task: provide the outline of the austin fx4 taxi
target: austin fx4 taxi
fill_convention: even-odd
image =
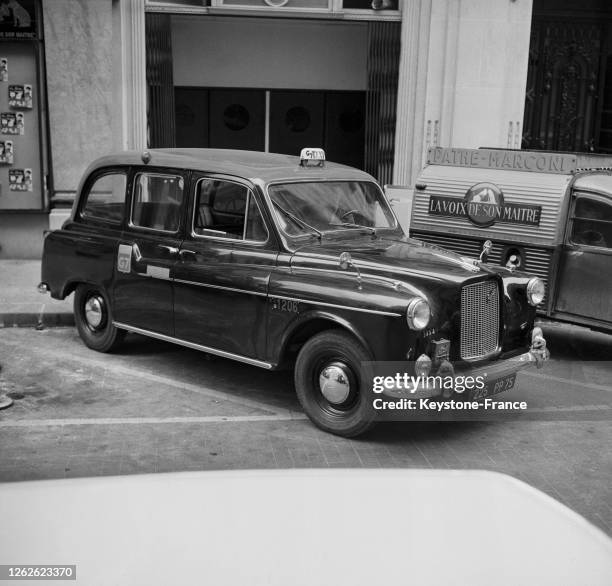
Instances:
[[[544,283],[538,277],[464,256],[406,237],[376,180],[363,171],[327,162],[321,149],[304,149],[300,157],[242,151],[203,149],[163,149],[140,152],[124,152],[98,159],[85,171],[69,220],[45,239],[40,289],[61,300],[74,291],[75,324],[84,343],[95,351],[114,351],[127,332],[135,332],[267,369],[293,368],[296,393],[306,414],[322,429],[345,437],[360,434],[374,422],[371,380],[366,378],[362,365],[386,361],[401,362],[412,375],[489,372],[487,386],[476,390],[479,399],[512,387],[518,369],[540,363],[549,356],[541,330],[533,325],[537,307],[544,297]],[[458,392],[434,387],[430,395],[448,399]]]

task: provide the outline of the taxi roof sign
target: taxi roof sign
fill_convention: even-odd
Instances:
[[[300,155],[300,166],[318,166],[323,167],[325,160],[325,153],[323,149],[319,148],[314,148],[308,147],[302,149]]]

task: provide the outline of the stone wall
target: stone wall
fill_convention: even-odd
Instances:
[[[94,159],[113,150],[113,86],[112,53],[113,37],[111,0],[55,0],[43,3],[43,9],[51,149],[51,163],[54,197],[74,194],[85,167]]]

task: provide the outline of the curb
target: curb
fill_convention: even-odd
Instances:
[[[74,326],[74,315],[70,313],[61,312],[63,313],[46,313],[42,315],[35,313],[14,313],[0,314],[0,328],[21,327],[37,327],[41,328],[50,327],[63,327]]]

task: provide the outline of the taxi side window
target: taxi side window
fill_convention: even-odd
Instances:
[[[181,176],[149,173],[139,173],[135,176],[134,185],[134,191],[132,211],[132,225],[157,231],[174,232],[178,231],[180,224],[180,213],[183,199],[184,181]]]
[[[250,189],[243,185],[229,181],[208,179],[203,179],[198,182],[194,216],[193,230],[195,235],[261,242],[267,240],[267,231],[255,198]]]
[[[118,224],[122,222],[124,214],[127,181],[126,173],[118,171],[107,172],[97,177],[90,186],[85,197],[81,210],[81,216],[86,219],[100,220],[106,222]]]
[[[612,248],[612,206],[610,203],[596,199],[583,196],[576,200],[573,217],[571,240],[573,243],[603,248]]]

